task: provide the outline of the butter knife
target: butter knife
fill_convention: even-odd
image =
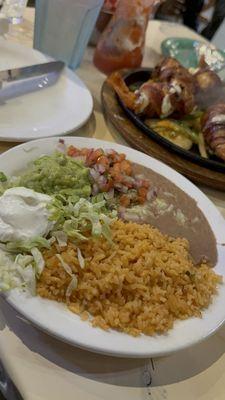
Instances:
[[[6,71],[0,71],[0,106],[8,100],[33,92],[42,90],[56,83],[65,65],[62,61],[52,61],[50,62],[18,68],[5,70]]]
[[[62,71],[65,65],[66,64],[60,61],[50,61],[52,62],[43,63],[29,66],[11,69],[0,71],[0,82],[11,82],[25,79],[45,75],[47,75],[51,73],[58,74]]]

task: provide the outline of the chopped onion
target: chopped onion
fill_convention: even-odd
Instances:
[[[146,179],[144,175],[142,174],[138,174],[134,176],[135,180],[142,180]]]
[[[105,152],[105,154],[111,156],[109,155],[114,155],[116,153],[115,150],[111,149],[106,149]]]
[[[99,188],[97,184],[95,182],[92,187],[92,195],[94,196],[98,194],[99,192]]]
[[[119,192],[126,193],[128,192],[128,190],[127,186],[124,185],[120,183],[116,183],[114,186]]]
[[[95,164],[94,169],[101,174],[103,174],[106,170],[105,166],[101,164]]]
[[[137,214],[133,213],[126,212],[125,211],[124,216],[123,218],[127,220],[135,222],[139,222],[140,220],[140,218],[141,216]]]
[[[114,190],[113,188],[111,189],[106,193],[105,194],[105,198],[106,200],[110,200],[114,198],[114,193],[115,195]]]
[[[134,178],[130,176],[126,176],[124,179],[124,182],[127,183],[134,185],[135,185],[135,179]]]
[[[107,178],[103,175],[100,175],[100,176],[97,183],[98,183],[99,187],[103,189],[107,182]]]
[[[91,176],[95,182],[97,182],[100,176],[99,172],[98,172],[93,168],[91,168],[90,171],[89,170]]]
[[[152,187],[152,188],[148,190],[147,195],[147,200],[149,201],[155,199],[157,196],[157,192],[156,188]]]
[[[144,180],[140,179],[135,181],[135,185],[133,185],[137,188],[139,188],[143,186],[143,181]]]
[[[66,148],[65,141],[63,139],[59,139],[58,145],[57,146],[57,150],[62,153],[65,154],[66,154],[67,146]]]

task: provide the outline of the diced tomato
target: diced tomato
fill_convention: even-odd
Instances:
[[[125,177],[124,179],[123,177],[122,184],[128,188],[128,189],[132,189],[133,187],[133,183],[127,181]]]
[[[107,182],[101,189],[102,192],[107,192],[114,187],[114,183],[112,179],[110,178]]]
[[[118,161],[121,162],[124,160],[125,160],[126,157],[125,154],[121,153],[122,154],[118,154]]]
[[[107,157],[103,155],[101,156],[97,159],[97,164],[104,166],[106,171],[109,169],[110,163]]]
[[[124,207],[128,207],[130,205],[131,199],[125,194],[124,194],[120,197],[119,202],[120,200],[120,205]]]
[[[69,146],[67,151],[67,155],[73,157],[77,155],[80,155],[80,150],[73,146]]]
[[[144,204],[146,200],[146,198],[144,197],[138,196],[137,198],[137,202],[140,204]]]
[[[143,204],[146,201],[148,189],[144,187],[142,187],[138,189],[138,199],[139,203]]]
[[[83,156],[87,156],[89,154],[90,150],[91,149],[83,148],[82,148],[80,152],[81,155]]]
[[[123,175],[119,173],[118,174],[114,173],[113,177],[114,183],[122,183],[123,181]]]
[[[145,197],[146,198],[148,190],[146,189],[148,188],[142,187],[138,189],[138,195],[142,197]]]
[[[107,190],[108,188],[107,192],[108,191],[114,187],[114,183],[112,179],[110,178],[107,183]]]
[[[121,160],[120,166],[121,172],[129,176],[132,174],[132,167],[131,163],[127,160],[123,160],[122,162]]]
[[[117,162],[118,160],[118,154],[115,150],[111,150],[110,153],[110,158],[112,162]]]
[[[86,160],[86,164],[89,166],[90,166],[96,163],[98,158],[102,155],[104,155],[104,153],[102,149],[96,149],[89,153]]]
[[[127,190],[138,187],[136,201],[141,204],[145,202],[147,198],[147,194],[150,186],[150,182],[146,179],[140,179],[137,181],[133,176],[132,163],[126,159],[126,155],[122,153],[118,153],[113,150],[111,150],[105,153],[103,149],[100,148],[96,149],[90,149],[86,148],[78,149],[73,146],[69,146],[67,152],[68,155],[72,157],[81,156],[87,157],[85,164],[88,168],[97,164],[99,167],[100,174],[104,175],[107,179],[106,183],[102,185],[100,190],[103,192],[107,192],[111,189],[116,187],[117,188],[122,185]],[[122,194],[119,200],[121,205],[125,207],[129,207],[132,201],[128,194]],[[105,168],[101,168],[104,171],[100,171],[100,165]]]
[[[142,182],[142,186],[147,189],[149,189],[150,185],[150,182],[148,180],[144,180],[143,178]]]
[[[114,177],[120,174],[121,172],[120,163],[115,163],[110,169],[110,173],[112,177]]]

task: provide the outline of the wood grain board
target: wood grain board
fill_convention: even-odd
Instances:
[[[102,87],[101,96],[105,117],[107,117],[116,129],[132,147],[162,161],[190,179],[195,183],[208,186],[225,192],[225,174],[198,165],[188,160],[183,158],[177,154],[159,144],[144,133],[132,123],[122,109],[117,100],[116,94],[109,84],[105,81]],[[125,75],[127,71],[123,70],[123,74]]]

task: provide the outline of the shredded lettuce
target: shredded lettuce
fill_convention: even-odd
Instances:
[[[54,228],[65,233],[70,239],[79,240],[87,240],[87,235],[91,234],[96,237],[103,235],[107,240],[111,241],[110,225],[115,219],[117,215],[117,211],[107,211],[109,215],[106,215],[106,201],[102,200],[93,203],[85,198],[81,198],[76,204],[68,203],[64,204],[58,199],[54,199],[52,203],[48,207],[51,213],[49,219],[55,222]]]
[[[53,238],[54,236],[57,241],[57,242],[60,247],[64,247],[68,245],[67,244],[68,238],[66,233],[62,231],[54,231],[56,232],[52,232]]]
[[[24,288],[28,289],[31,294],[35,296],[36,288],[36,284],[35,269],[33,265],[33,256],[18,254],[15,258],[15,256],[0,249],[0,291],[7,291],[16,288]]]
[[[71,276],[73,275],[73,273],[71,267],[65,262],[63,258],[60,254],[56,254],[56,256],[60,262],[61,265],[67,273]]]
[[[35,265],[36,273],[37,276],[39,277],[41,274],[44,268],[45,264],[45,262],[41,252],[38,250],[39,249],[35,247],[31,249],[31,253],[33,257]]]
[[[23,269],[24,268],[31,263],[32,263],[33,259],[33,256],[29,255],[26,255],[18,254],[15,259],[15,263],[20,265]]]
[[[67,288],[66,293],[66,298],[68,299],[71,295],[74,289],[75,290],[77,288],[78,282],[76,275],[73,275],[71,280]]]
[[[26,241],[22,240],[17,240],[12,242],[8,242],[6,245],[6,250],[10,252],[30,252],[34,247],[43,248],[50,248],[50,244],[48,240],[42,237],[36,237]]]
[[[82,270],[85,266],[85,260],[82,254],[80,249],[78,247],[77,250],[77,255],[80,267]]]
[[[23,285],[21,285],[27,288],[31,295],[36,295],[36,280],[35,271],[32,265],[30,264],[25,268],[20,267],[22,266],[18,266],[17,268],[23,280]]]
[[[56,254],[56,256],[60,262],[61,265],[71,278],[71,280],[66,290],[66,297],[68,301],[71,295],[73,290],[74,290],[77,288],[78,282],[77,276],[74,274],[70,266],[65,262],[63,258],[60,254]]]

